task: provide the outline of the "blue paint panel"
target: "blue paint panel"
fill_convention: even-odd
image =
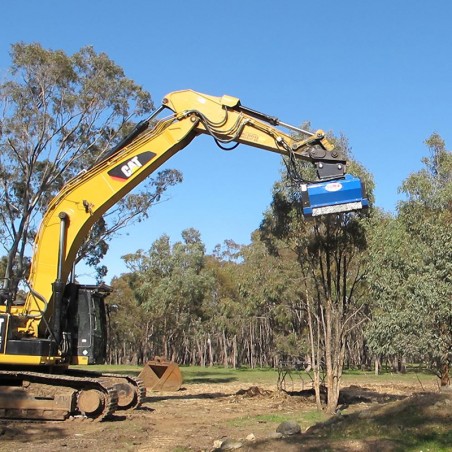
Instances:
[[[330,213],[337,213],[367,208],[369,203],[365,196],[363,184],[359,178],[347,174],[343,179],[336,180],[308,185],[302,188],[303,192],[303,214],[307,217]]]

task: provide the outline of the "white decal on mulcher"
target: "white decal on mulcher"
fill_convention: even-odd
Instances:
[[[339,191],[342,187],[342,185],[343,184],[335,182],[337,183],[330,183],[325,186],[325,190],[331,192]]]

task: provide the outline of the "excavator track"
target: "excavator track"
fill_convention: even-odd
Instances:
[[[118,394],[114,386],[109,386],[107,382],[97,378],[91,378],[84,376],[75,376],[60,374],[51,374],[23,371],[0,371],[0,418],[54,420],[64,420],[72,416],[81,415],[96,421],[101,421],[114,413],[118,407]]]
[[[140,407],[146,395],[146,389],[142,380],[136,377],[124,375],[108,374],[102,374],[102,377],[106,383],[111,378],[117,378],[122,380],[132,389],[133,395],[127,403],[126,399],[122,399],[122,394],[120,389],[116,388],[118,392],[119,401],[118,402],[118,410],[125,410],[129,411],[134,410]]]
[[[115,389],[118,395],[117,411],[130,411],[139,408],[146,394],[146,389],[142,380],[136,377],[127,375],[108,373],[98,373],[90,371],[84,372],[86,371],[72,370],[72,369],[68,371],[69,375],[80,376],[89,376],[97,379],[107,386]]]

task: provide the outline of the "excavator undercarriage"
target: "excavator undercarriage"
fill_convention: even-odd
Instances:
[[[52,420],[63,420],[78,414],[100,420],[111,414],[117,409],[118,395],[114,388],[106,385],[95,379],[81,378],[57,375],[49,375],[33,372],[1,371],[2,385],[0,393],[0,415],[4,418]]]
[[[141,381],[133,377],[105,374],[100,374],[81,372],[69,372],[69,374],[51,374],[23,371],[1,371],[0,404],[0,417],[18,419],[64,420],[72,416],[82,416],[96,420],[102,420],[119,410],[131,410],[136,408],[140,405],[145,394],[145,389]]]

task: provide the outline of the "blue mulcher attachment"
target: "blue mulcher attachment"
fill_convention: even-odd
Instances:
[[[346,174],[344,178],[306,185],[301,186],[302,191],[303,213],[305,217],[313,217],[326,214],[348,212],[367,208],[369,204],[365,191],[364,185],[359,178]]]

